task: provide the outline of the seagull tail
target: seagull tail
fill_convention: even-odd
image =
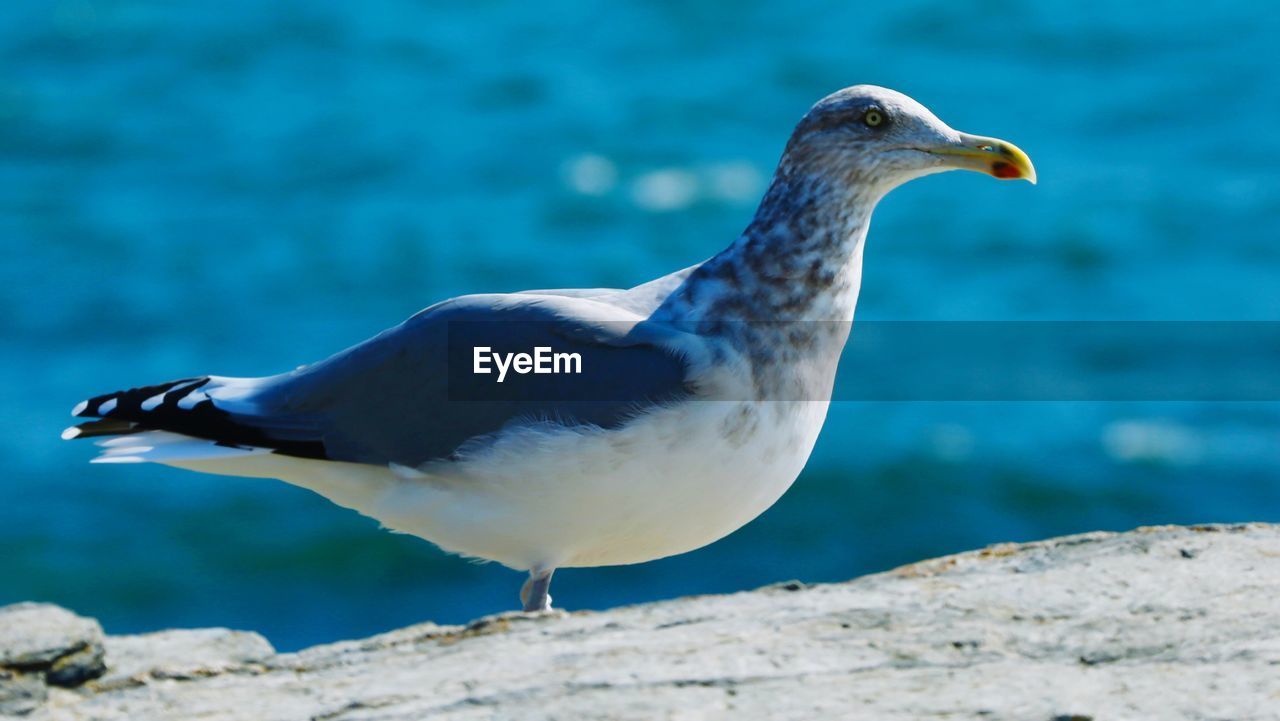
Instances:
[[[97,444],[105,449],[92,463],[156,462],[167,463],[191,460],[209,460],[253,454],[277,452],[304,457],[323,458],[323,445],[298,434],[287,419],[266,417],[253,413],[253,403],[244,401],[261,383],[263,379],[238,379],[202,376],[114,392],[91,398],[76,405],[72,412],[73,417],[89,419],[63,430],[62,439],[98,438]]]

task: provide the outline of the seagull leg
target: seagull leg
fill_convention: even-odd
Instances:
[[[548,569],[534,568],[529,571],[529,577],[523,585],[520,594],[523,605],[523,610],[527,612],[546,611],[551,609],[551,597],[548,592],[554,568]]]

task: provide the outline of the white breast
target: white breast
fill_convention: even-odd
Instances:
[[[513,432],[475,457],[417,472],[401,473],[401,480],[356,508],[394,529],[429,539],[449,551],[495,560],[514,568],[589,566],[637,563],[689,551],[723,537],[758,516],[784,493],[805,465],[826,414],[827,402],[702,401],[654,411],[617,430],[527,429]]]

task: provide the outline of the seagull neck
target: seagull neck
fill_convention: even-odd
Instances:
[[[861,194],[819,177],[789,173],[779,169],[750,224],[733,244],[698,268],[667,303],[675,314],[700,320],[802,320],[851,321],[859,292],[863,243],[876,198],[863,198]]]

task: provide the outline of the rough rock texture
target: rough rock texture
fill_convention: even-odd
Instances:
[[[1006,545],[924,562],[842,584],[807,587],[796,582],[729,596],[691,598],[596,613],[498,616],[458,628],[423,624],[371,638],[276,655],[259,636],[225,631],[171,632],[106,640],[108,675],[71,689],[55,688],[25,719],[312,719],[334,721],[417,719],[996,719],[1043,721],[1134,719],[1280,719],[1280,526],[1258,525],[1150,528],[1123,534],[1095,533],[1023,545]],[[0,659],[14,657],[6,636],[0,636]]]
[[[78,616],[62,608],[46,604],[22,603],[0,608],[0,714],[15,714],[27,712],[39,706],[46,698],[48,686],[74,686],[101,675],[105,671],[102,627],[95,621]]]

